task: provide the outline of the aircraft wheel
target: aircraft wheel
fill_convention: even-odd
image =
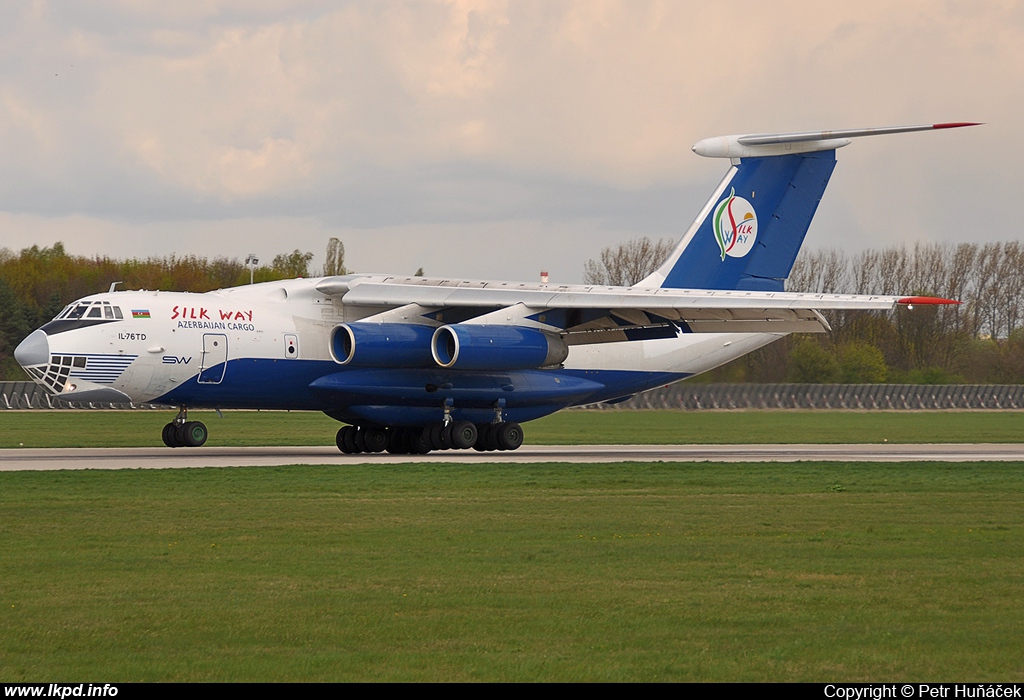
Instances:
[[[453,449],[452,434],[452,423],[442,424],[440,434],[441,445],[443,450]]]
[[[399,433],[399,437],[398,446],[401,454],[410,454],[415,452],[415,448],[414,443],[421,431],[416,428],[403,427],[398,429]]]
[[[425,430],[429,432],[429,443],[432,450],[439,450],[448,449],[443,439],[444,425],[439,423],[427,427]]]
[[[431,437],[431,427],[428,426],[421,429],[411,429],[412,433],[412,438],[410,441],[410,451],[415,454],[426,454],[430,452],[432,448]]]
[[[467,449],[475,445],[477,438],[477,430],[475,425],[468,421],[462,421],[452,424],[450,432],[451,436],[451,444],[454,449]]]
[[[347,446],[345,438],[347,433],[352,426],[342,426],[337,432],[336,437],[336,445],[341,452],[347,454],[351,453],[351,448]]]
[[[178,447],[183,447],[187,445],[185,434],[186,428],[186,422],[181,424],[175,424],[175,439]]]
[[[498,438],[498,431],[503,424],[490,424],[485,435],[484,442],[484,447],[485,451],[494,451],[499,449]]]
[[[379,429],[367,429],[361,432],[365,435],[363,439],[367,452],[376,453],[382,452],[386,449],[388,442],[388,437],[386,431]]]
[[[366,431],[357,427],[353,426],[352,436],[355,447],[354,453],[364,453],[369,451],[366,442]]]
[[[189,447],[196,447],[201,446],[207,441],[208,435],[208,430],[202,422],[194,421],[184,423],[183,430],[184,444]]]
[[[410,454],[415,452],[415,442],[421,430],[416,428],[403,427],[398,429],[398,440],[397,445],[401,454]]]
[[[404,443],[405,441],[404,428],[390,427],[387,431],[387,442],[386,451],[391,454],[400,454],[404,453]]]
[[[475,426],[477,429],[477,438],[472,448],[479,451],[486,451],[486,436],[489,429],[489,424],[479,424]]]
[[[177,441],[177,426],[172,422],[165,425],[162,431],[162,440],[167,447],[173,448],[182,446],[182,444]]]
[[[499,448],[503,450],[513,450],[517,449],[522,445],[524,437],[521,426],[515,422],[503,422],[497,430],[497,440]]]
[[[357,428],[350,425],[345,427],[341,430],[343,431],[342,438],[344,446],[342,451],[348,454],[354,454],[359,451],[356,442]]]

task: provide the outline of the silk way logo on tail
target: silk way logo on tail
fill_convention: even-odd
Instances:
[[[747,255],[752,248],[757,235],[757,217],[753,207],[745,198],[735,196],[734,187],[729,196],[721,201],[715,209],[713,222],[714,234],[720,248],[721,258],[723,262],[727,256],[740,258]]]

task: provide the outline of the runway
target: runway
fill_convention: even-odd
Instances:
[[[861,461],[884,462],[909,461],[1024,461],[1024,444],[886,444],[804,445],[591,445],[561,446],[527,445],[514,452],[441,451],[423,455],[360,454],[346,456],[333,447],[212,447],[175,449],[160,447],[134,448],[25,448],[0,450],[0,471],[32,471],[100,469],[151,469],[298,465],[335,465],[423,463],[455,463],[459,464],[568,462],[573,463],[663,462],[724,462]]]

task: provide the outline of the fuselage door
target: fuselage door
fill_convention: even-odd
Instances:
[[[284,343],[285,357],[289,359],[296,359],[298,356],[298,338],[297,334],[284,334]]]
[[[203,334],[203,350],[201,355],[200,370],[198,383],[213,384],[220,384],[225,374],[227,359],[227,336],[223,334]]]

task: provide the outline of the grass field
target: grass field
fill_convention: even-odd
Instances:
[[[1024,464],[802,464],[398,465],[0,474],[0,681],[460,680],[637,681],[1024,680],[1024,507]]]
[[[775,411],[700,412],[670,411],[566,411],[524,425],[527,444],[721,444],[744,443],[910,443],[1024,442],[1024,411],[889,412]],[[0,448],[89,446],[121,447],[161,445],[160,430],[174,415],[174,411],[0,411]],[[212,412],[192,411],[189,418],[205,421],[210,430],[210,446],[271,445],[332,445],[339,424],[321,413],[233,411],[219,418]]]
[[[223,469],[0,473],[0,681],[585,680],[745,681],[1024,680],[1024,507],[1024,464],[656,464],[599,465],[376,465]],[[1020,442],[1024,414],[1013,412],[622,412],[565,412],[525,426],[532,443]],[[170,412],[0,412],[0,446],[155,446]],[[193,413],[211,427],[211,445],[331,444],[338,424],[319,414],[253,412]]]

